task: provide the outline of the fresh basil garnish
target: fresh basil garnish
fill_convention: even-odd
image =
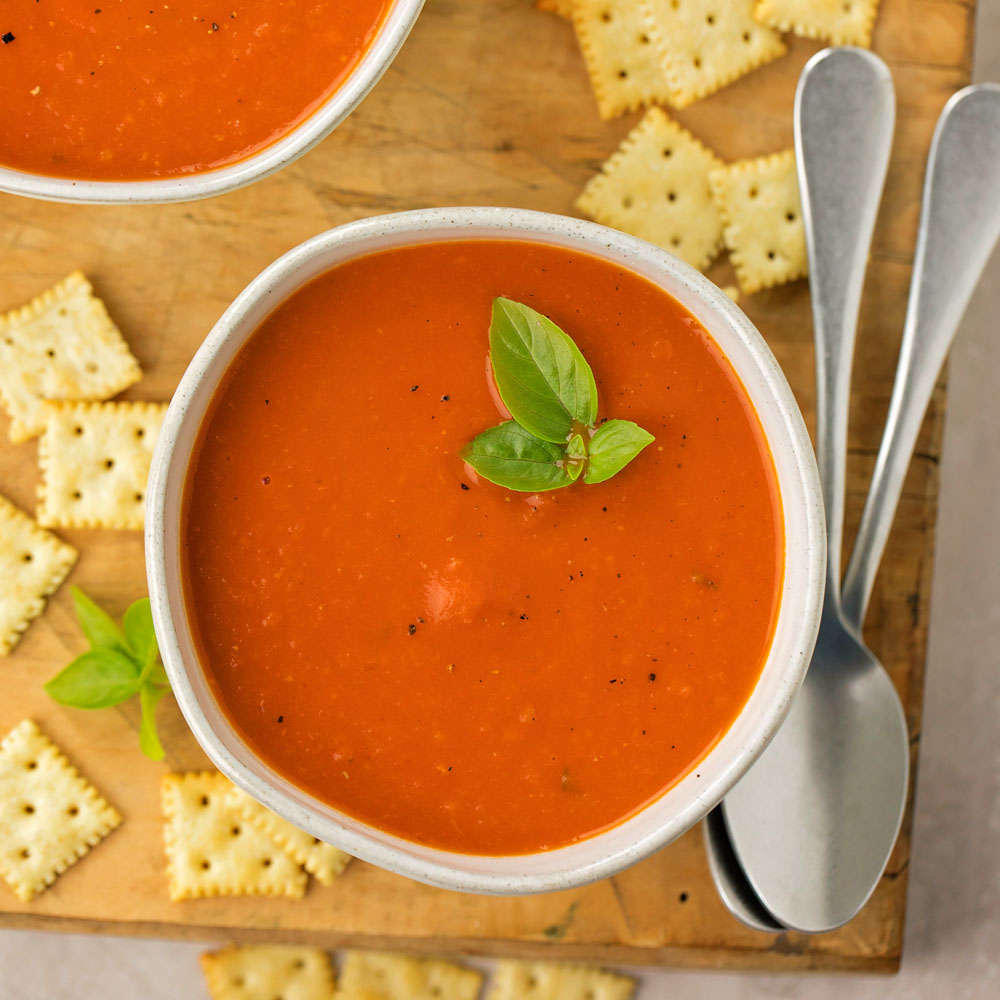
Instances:
[[[654,441],[655,437],[633,422],[619,419],[606,422],[597,428],[590,441],[589,448],[589,459],[584,477],[585,483],[592,484],[603,482],[616,474],[637,456],[641,450]]]
[[[481,433],[463,450],[462,457],[487,479],[511,489],[528,492],[545,491],[568,485],[572,481],[565,467],[565,447],[537,438],[515,421],[511,420]]]
[[[82,709],[99,709],[119,704],[138,694],[141,705],[140,747],[146,755],[156,760],[162,759],[164,753],[156,731],[155,709],[160,698],[170,690],[167,676],[158,658],[158,650],[148,597],[137,600],[125,612],[122,631],[108,614],[77,588],[72,587],[72,596],[80,626],[93,648],[78,657],[45,685],[46,692],[59,704]]]
[[[493,303],[492,318],[489,334],[490,353],[494,376],[502,400],[517,424],[544,440],[564,445],[577,425],[593,427],[597,412],[597,390],[593,372],[574,342],[548,318],[527,306],[505,298],[496,298]]]
[[[582,476],[585,483],[600,483],[615,475],[655,438],[630,420],[611,420],[597,426],[598,397],[593,372],[572,339],[549,319],[526,305],[501,297],[494,300],[489,334],[491,367],[500,397],[514,419],[480,433],[462,452],[463,459],[488,481],[515,491],[534,492],[569,486]]]

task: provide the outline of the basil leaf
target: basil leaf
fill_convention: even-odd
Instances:
[[[70,590],[79,623],[84,634],[94,649],[112,649],[127,653],[128,647],[125,638],[117,625],[109,615],[78,588],[74,586]]]
[[[566,462],[565,466],[568,477],[573,483],[578,479],[585,466],[587,455],[587,449],[585,441],[582,435],[577,433],[570,438],[566,448]]]
[[[164,751],[158,736],[155,717],[156,707],[159,701],[166,692],[164,688],[157,688],[147,684],[141,688],[140,694],[141,712],[140,737],[140,748],[147,757],[154,760],[162,760],[164,756]]]
[[[597,391],[593,372],[572,339],[546,317],[529,307],[505,298],[494,298],[489,338],[492,369],[501,398],[517,423],[537,437],[550,442],[565,443],[573,431],[574,422],[589,427],[595,423],[597,411]]]
[[[139,669],[129,657],[116,649],[93,649],[79,656],[44,686],[47,693],[60,704],[83,709],[98,709],[118,704],[136,694],[139,689]]]
[[[156,658],[158,650],[156,637],[154,632],[149,599],[145,597],[136,601],[126,610],[123,620],[124,633],[130,651],[141,666],[147,666]]]
[[[638,455],[640,451],[656,439],[653,436],[633,422],[624,420],[610,420],[599,427],[589,443],[589,462],[584,477],[585,483],[592,484],[603,482],[616,474]]]
[[[571,481],[564,466],[565,448],[540,439],[512,420],[482,432],[463,450],[462,457],[483,477],[496,484],[513,490],[532,492],[549,490],[568,485]]]

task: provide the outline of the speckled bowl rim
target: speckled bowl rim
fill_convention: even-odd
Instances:
[[[386,18],[369,48],[345,82],[305,120],[276,142],[245,160],[209,171],[158,180],[106,181],[53,177],[0,166],[0,192],[51,201],[84,204],[142,204],[192,201],[227,193],[257,181],[281,169],[310,150],[342,122],[368,94],[394,59],[415,23],[425,0],[395,0]]]
[[[539,212],[498,208],[453,208],[404,212],[351,223],[318,235],[285,254],[254,279],[220,318],[191,362],[171,402],[155,449],[149,486],[145,543],[150,596],[161,651],[178,703],[195,736],[219,770],[263,804],[315,836],[375,865],[435,886],[474,893],[517,894],[567,889],[615,874],[661,848],[698,822],[740,778],[777,730],[806,672],[818,629],[825,570],[824,520],[816,465],[806,428],[784,375],[759,333],[730,299],[691,267],[651,244],[592,223]],[[184,610],[180,568],[179,512],[187,465],[197,430],[220,376],[247,337],[272,310],[305,282],[343,261],[388,248],[426,242],[477,238],[522,239],[564,246],[609,259],[658,282],[690,309],[715,339],[744,384],[758,414],[774,459],[784,512],[786,560],[781,603],[774,639],[758,684],[734,724],[699,764],[671,789],[621,825],[568,847],[527,855],[486,857],[436,850],[383,832],[324,804],[268,768],[243,744],[214,700],[195,653]]]

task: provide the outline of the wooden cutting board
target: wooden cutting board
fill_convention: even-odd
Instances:
[[[570,214],[579,189],[638,118],[600,122],[571,28],[561,18],[535,11],[528,0],[431,0],[397,61],[357,113],[317,149],[275,177],[233,194],[202,203],[144,207],[61,206],[0,195],[0,309],[20,304],[78,266],[89,275],[148,373],[127,397],[167,401],[195,349],[233,296],[274,257],[327,227],[381,212],[448,204],[508,205]],[[83,648],[64,586],[9,659],[1,661],[0,733],[28,715],[36,719],[126,817],[121,828],[33,903],[23,904],[0,883],[0,924],[8,926],[244,941],[298,941],[443,953],[467,953],[720,968],[894,970],[901,952],[912,812],[908,811],[894,855],[873,899],[849,926],[824,936],[758,934],[735,921],[717,900],[697,829],[630,871],[590,887],[528,899],[463,896],[419,885],[358,862],[329,890],[313,885],[302,902],[229,897],[172,904],[167,898],[159,802],[161,773],[205,767],[207,763],[172,702],[160,707],[166,764],[154,764],[138,754],[136,707],[90,713],[61,708],[47,699],[40,685]],[[873,46],[893,67],[899,103],[894,156],[869,270],[855,365],[848,471],[848,539],[858,516],[885,414],[904,311],[924,164],[935,120],[948,97],[969,80],[974,0],[883,0]],[[899,688],[910,726],[914,759],[918,748],[944,394],[941,384],[930,407],[873,599],[865,635]],[[801,67],[819,45],[791,38],[790,54],[676,116],[726,160],[768,153],[791,145],[793,92]],[[800,282],[739,301],[774,349],[811,423],[814,400],[808,289]],[[137,532],[65,532],[82,555],[71,579],[117,614],[145,591],[142,544]],[[0,415],[0,492],[31,511],[36,482],[36,444],[8,445],[6,419]],[[720,284],[732,283],[732,269],[723,260],[709,274]]]

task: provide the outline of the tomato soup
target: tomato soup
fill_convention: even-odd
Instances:
[[[465,853],[512,856],[567,845],[620,823],[690,772],[734,722],[760,675],[776,622],[784,560],[781,506],[772,461],[755,412],[734,372],[698,321],[660,288],[631,272],[586,254],[530,242],[479,240],[426,244],[378,253],[340,265],[294,293],[257,329],[226,371],[199,432],[183,497],[182,560],[190,622],[211,687],[233,726],[266,763],[300,787],[344,812],[411,841]],[[543,311],[573,338],[595,371],[602,417],[635,420],[657,439],[613,479],[535,494],[516,493],[476,477],[463,463],[460,450],[477,434],[502,420],[485,372],[492,299],[502,295]]]
[[[4,0],[0,7],[0,91],[3,95],[0,165],[51,176],[96,180],[134,180],[163,178],[209,170],[243,160],[281,138],[318,108],[344,82],[374,39],[392,0],[228,0],[214,5],[200,0],[140,3],[122,0]]]

